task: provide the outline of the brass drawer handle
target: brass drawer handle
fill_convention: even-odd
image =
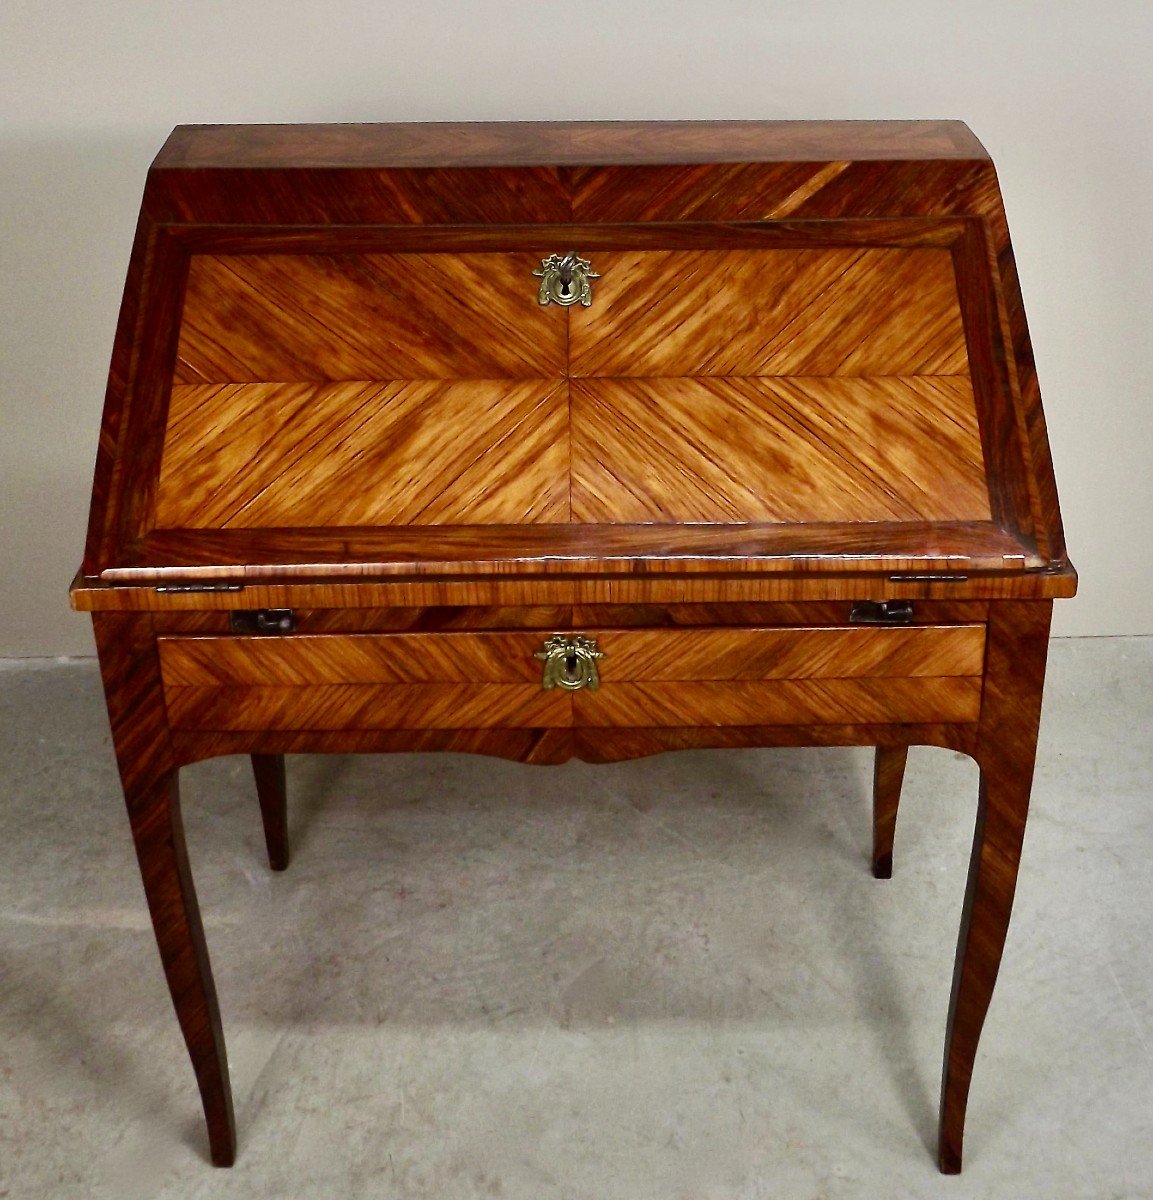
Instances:
[[[586,307],[591,306],[592,300],[590,280],[601,276],[592,270],[590,262],[578,256],[574,250],[562,256],[554,254],[542,260],[541,267],[531,272],[542,279],[538,291],[538,303],[546,306],[550,301],[565,306],[579,303]]]
[[[587,687],[591,690],[596,690],[600,684],[597,660],[605,657],[592,639],[579,635],[568,636],[555,633],[545,641],[542,649],[534,654],[535,659],[543,660],[542,689],[550,690],[556,687],[574,691]]]

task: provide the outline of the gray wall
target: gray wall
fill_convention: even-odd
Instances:
[[[108,354],[144,173],[171,126],[178,123],[456,119],[958,117],[968,121],[998,162],[1039,364],[1071,551],[1084,580],[1079,600],[1058,605],[1057,632],[1067,634],[1153,633],[1153,485],[1150,481],[1153,277],[1153,6],[1148,3],[1018,3],[1006,0],[699,3],[580,0],[476,3],[230,0],[76,2],[4,0],[0,22],[0,657],[90,653],[88,621],[67,609],[65,588],[79,560]]]

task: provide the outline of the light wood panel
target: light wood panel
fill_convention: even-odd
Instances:
[[[989,521],[990,507],[972,389],[967,377],[745,379],[741,378],[573,380],[572,386],[572,519],[585,522],[776,522]]]
[[[595,631],[596,640],[605,657],[600,667],[604,683],[643,680],[660,681],[949,676],[979,675],[982,671],[985,633],[983,624],[956,627],[760,629],[716,629]]]
[[[539,684],[508,685],[485,683],[428,683],[410,684],[309,686],[165,687],[169,723],[173,729],[217,731],[258,730],[339,730],[569,727],[572,723],[570,693],[542,690]]]
[[[162,676],[166,687],[248,684],[294,686],[327,684],[454,682],[528,682],[540,684],[541,663],[532,657],[540,649],[546,634],[541,632],[507,633],[437,633],[406,634],[298,635],[290,637],[169,637],[159,639]]]
[[[696,680],[980,675],[984,650],[984,625],[950,627],[916,626],[905,628],[632,629],[591,631],[605,656],[601,670],[606,681],[647,680]],[[465,633],[299,634],[289,637],[172,636],[159,638],[160,666],[166,688],[243,684],[297,686],[328,684],[451,682],[540,682],[541,664],[533,656],[540,649],[547,631]]]
[[[370,380],[385,379],[559,377],[564,369],[566,326],[564,311],[538,306],[533,271],[547,251],[533,253],[192,255],[181,322],[175,379],[182,383]]]
[[[960,676],[947,678],[887,679],[836,679],[693,681],[675,683],[605,682],[597,692],[573,692],[575,723],[579,726],[676,726],[813,725],[834,724],[969,722],[977,720],[980,706],[981,677]]]
[[[593,306],[571,310],[570,359],[573,376],[814,375],[933,375],[967,374],[967,352],[951,256],[947,249],[825,247],[816,249],[597,252],[592,266],[603,276],[594,282]]]
[[[157,528],[208,529],[462,523],[484,524],[562,522],[568,520],[568,402],[564,384],[548,380],[374,382],[174,386],[157,495]]]

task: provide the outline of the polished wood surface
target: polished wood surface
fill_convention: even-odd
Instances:
[[[429,381],[389,383],[211,385],[175,387],[156,500],[157,528],[218,530],[236,528],[548,523],[569,520],[569,403],[565,386],[554,381]]]
[[[352,167],[424,167],[612,163],[760,161],[812,159],[910,159],[987,158],[985,149],[961,121],[729,121],[427,122],[362,124],[184,125],[175,129],[155,159],[155,169],[278,167],[313,171]]]
[[[283,755],[252,754],[251,759],[261,812],[270,867],[273,871],[282,871],[287,868],[289,860],[289,847],[287,825],[287,793],[285,763]]]
[[[238,129],[184,132],[150,175],[130,280],[136,293],[119,334],[121,343],[139,339],[146,353],[115,350],[84,574],[137,570],[159,561],[158,525],[157,484],[167,430],[168,379],[180,377],[180,342],[195,343],[194,326],[212,327],[210,277],[276,259],[254,277],[331,279],[336,315],[357,297],[356,320],[337,322],[331,346],[311,334],[310,371],[325,376],[314,356],[378,355],[357,333],[389,306],[387,273],[349,266],[350,254],[398,265],[400,285],[429,320],[429,346],[400,329],[397,340],[404,371],[457,370],[442,333],[454,257],[492,258],[511,280],[514,263],[570,242],[622,262],[685,253],[768,261],[771,255],[802,254],[827,264],[847,253],[858,272],[894,253],[902,264],[952,261],[922,273],[909,271],[902,285],[936,295],[956,289],[992,519],[977,519],[985,543],[1008,540],[1007,549],[986,554],[964,541],[937,555],[979,595],[973,572],[1068,571],[1043,427],[995,175],[983,151],[964,127],[956,124],[779,126],[749,123],[682,123],[674,127],[595,122],[583,130],[536,125],[328,130]],[[225,362],[256,349],[251,328],[278,321],[285,288],[261,291],[247,310],[234,288]],[[832,570],[899,557],[890,538],[863,545],[850,522],[822,533]],[[539,312],[530,294],[511,331],[499,300],[492,316],[517,359],[499,370],[527,370],[518,331],[540,320],[546,333],[590,315]],[[248,544],[246,564],[270,577],[292,567],[293,529],[278,525],[280,535]],[[920,307],[906,304],[885,346],[927,347],[917,329]],[[414,167],[412,156],[444,148],[445,134],[474,165],[454,168],[451,151],[436,167]],[[578,164],[524,166],[561,143],[594,156]],[[544,537],[535,552],[540,572],[566,569],[568,550]],[[851,335],[854,298],[847,295],[818,345]],[[811,554],[778,530],[779,554],[806,575],[815,570]],[[656,548],[633,544],[626,556],[660,570],[673,566]],[[1038,595],[1037,582],[1015,578],[1008,591],[996,580],[986,596]],[[958,308],[928,304],[941,332],[956,328]],[[191,531],[185,561],[191,566],[215,553]],[[189,169],[175,163],[199,146],[218,167]],[[478,362],[502,353],[467,335],[462,341]],[[719,149],[706,163],[676,156],[715,141]],[[301,156],[295,165],[276,165],[276,157],[293,138]],[[191,322],[172,304],[188,283]],[[328,169],[309,158],[315,148],[335,155]],[[356,519],[380,520],[376,506],[366,501]],[[847,138],[860,146],[859,156],[835,151]],[[931,559],[910,555],[911,569],[928,568]],[[917,528],[914,540],[935,541],[932,529]],[[882,316],[884,294],[868,307]]]
[[[875,522],[984,522],[991,516],[971,387],[965,376],[902,378],[751,378],[578,380],[571,385],[572,518],[589,523],[773,523],[792,528],[802,524],[873,523],[863,534],[879,546]]]
[[[533,271],[552,250],[544,243],[536,253],[299,255],[193,255],[190,260],[174,374],[177,383],[243,383],[450,379],[559,378],[564,372],[567,334],[565,310],[536,304]]]
[[[594,638],[606,657],[600,670],[605,681],[771,679],[981,675],[986,627],[975,624],[950,627],[915,627],[663,629],[606,630],[585,626],[579,631]],[[537,632],[436,632],[364,634],[299,634],[290,638],[229,636],[161,637],[158,643],[160,667],[165,688],[245,684],[296,686],[343,683],[540,682],[541,665],[534,657],[550,628]]]
[[[961,1170],[965,1113],[979,1039],[1000,966],[1015,892],[1034,769],[1052,606],[1050,602],[1000,604],[991,608],[985,684],[975,756],[982,773],[969,876],[962,915],[947,1029],[940,1115],[938,1158],[942,1173],[955,1174]]]
[[[676,684],[605,682],[597,693],[577,692],[573,698],[575,723],[587,726],[614,726],[619,725],[687,727],[697,725],[737,726],[762,724],[807,726],[894,723],[962,723],[977,720],[980,701],[980,677],[862,679],[842,678],[757,681],[689,681]]]
[[[354,126],[186,127],[176,130],[149,173],[113,351],[84,562],[71,592],[74,606],[93,612],[116,752],[147,897],[170,990],[200,1086],[214,1163],[233,1161],[235,1133],[219,1014],[179,818],[177,768],[224,753],[250,755],[271,868],[283,870],[289,855],[285,754],[466,751],[527,763],[614,762],[677,749],[801,745],[875,747],[873,872],[888,876],[908,747],[942,746],[977,758],[983,782],[946,1039],[939,1150],[941,1170],[959,1170],[969,1081],[1005,940],[1027,810],[1052,597],[1073,595],[1032,353],[996,175],[980,143],[958,122],[584,122]],[[544,691],[536,651],[553,632],[585,632],[604,650],[599,689]],[[573,249],[594,262],[592,307],[540,306],[532,271],[544,256]],[[909,626],[855,625],[854,602],[914,600]],[[292,608],[291,630],[259,636],[235,632],[260,608]]]
[[[908,756],[908,746],[879,746],[875,756],[873,787],[873,873],[876,878],[887,879],[892,877],[894,835],[901,790]]]
[[[179,579],[234,580],[237,592],[164,592],[164,569],[127,570],[119,580],[150,580],[135,585],[79,579],[71,593],[73,606],[80,611],[226,611],[237,608],[313,607],[329,609],[365,609],[380,606],[418,607],[573,606],[683,607],[700,605],[707,608],[737,604],[846,602],[870,596],[938,602],[983,603],[991,599],[1071,597],[1077,592],[1074,571],[926,576],[922,563],[904,573],[866,574],[844,571],[825,574],[686,574],[663,578],[577,575],[569,578],[433,578],[413,580],[410,575],[388,580],[366,577],[359,582],[317,580],[304,568],[299,572],[308,582],[258,582],[242,568],[227,571],[210,568],[180,571]],[[739,560],[727,556],[725,567]]]
[[[180,730],[348,730],[641,725],[658,726],[781,724],[963,723],[976,720],[984,649],[984,625],[955,627],[814,629],[586,630],[604,653],[599,690],[574,693],[541,690],[540,633],[321,634],[290,637],[161,637],[157,645],[170,725]]]
[[[594,304],[570,311],[570,358],[572,376],[875,376],[968,375],[968,361],[952,259],[949,249],[839,247],[818,249],[597,252],[593,266],[602,277],[594,282]]]
[[[93,621],[114,746],[145,893],[167,983],[196,1076],[205,1112],[212,1162],[219,1166],[232,1165],[236,1151],[235,1119],[219,1007],[184,839],[175,759],[166,717],[156,646],[148,617],[96,614]]]

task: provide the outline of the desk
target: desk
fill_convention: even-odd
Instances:
[[[875,745],[874,872],[887,877],[906,751],[912,743],[952,747],[977,759],[983,782],[946,1039],[940,1169],[959,1171],[968,1085],[1007,930],[1029,798],[1052,599],[1073,595],[1030,345],[995,173],[981,145],[960,122],[624,123],[178,127],[149,172],[110,370],[85,558],[70,595],[92,614],[129,815],[161,956],[203,1097],[214,1163],[234,1161],[235,1135],[221,1023],[181,827],[176,778],[181,765],[220,754],[251,754],[273,869],[287,866],[283,754],[455,749],[538,763],[622,760],[692,746]]]

